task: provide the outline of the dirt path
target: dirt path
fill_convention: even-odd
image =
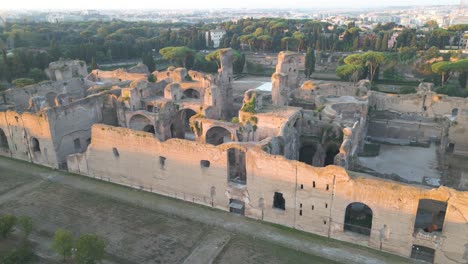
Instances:
[[[382,263],[413,263],[412,260],[382,252],[376,250],[315,235],[280,226],[274,225],[203,206],[196,205],[178,200],[105,182],[86,177],[53,170],[23,162],[0,157],[0,174],[5,171],[13,169],[26,175],[33,175],[46,181],[58,183],[79,190],[107,197],[129,204],[191,220],[223,229],[229,232],[238,233],[262,240],[270,241],[283,246],[343,263],[367,263],[371,264]],[[215,257],[220,251],[196,247],[187,257],[205,254]],[[222,239],[218,242],[212,240],[214,246],[222,246]]]
[[[229,241],[231,237],[227,232],[219,230],[212,230],[200,241],[199,241],[197,246],[191,253],[184,261],[184,264],[211,264],[223,249]]]

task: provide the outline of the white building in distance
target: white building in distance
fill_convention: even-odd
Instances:
[[[222,29],[218,28],[219,29],[211,30],[206,32],[206,42],[208,47],[210,46],[209,39],[210,35],[213,42],[213,48],[219,48],[221,43],[220,43],[222,38],[226,35],[226,30],[221,28]]]

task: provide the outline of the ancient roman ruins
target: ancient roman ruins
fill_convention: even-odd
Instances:
[[[149,73],[144,65],[112,71],[95,70],[88,74],[83,61],[60,61],[51,64],[47,72],[51,80],[27,87],[11,89],[0,94],[0,153],[6,156],[200,204],[320,235],[434,263],[468,263],[468,251],[468,100],[434,93],[430,83],[420,83],[417,94],[401,95],[371,91],[369,81],[362,80],[356,85],[342,82],[304,81],[299,73],[299,54],[281,51],[270,89],[237,90],[232,68],[233,54],[229,48],[220,51],[220,68],[216,75],[170,67],[167,71]],[[362,157],[371,142],[384,143],[378,157]],[[146,81],[150,73],[158,80],[153,83]],[[426,156],[434,161],[425,164]]]

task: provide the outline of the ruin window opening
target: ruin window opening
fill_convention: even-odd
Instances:
[[[247,181],[246,169],[246,165],[245,152],[241,150],[235,148],[231,148],[227,150],[228,166],[228,182],[240,184],[245,185]]]
[[[300,210],[299,213],[300,216],[302,216],[302,210]]]
[[[299,161],[303,162],[307,164],[312,165],[314,156],[317,150],[317,148],[315,144],[307,144],[309,145],[304,145],[300,148],[299,153]]]
[[[312,204],[311,209],[314,210],[314,205],[313,206]]]
[[[232,134],[225,128],[217,126],[210,128],[206,133],[206,143],[214,145],[219,145],[228,142],[230,142],[232,138]]]
[[[273,208],[279,209],[281,210],[285,210],[285,200],[282,193],[276,192],[274,194],[273,204]]]
[[[413,245],[412,247],[411,256],[409,256],[413,259],[414,259],[430,263],[433,263],[434,261],[435,250],[434,249],[423,246],[417,245]]]
[[[245,203],[242,201],[235,199],[230,199],[229,202],[229,211],[236,214],[243,215],[245,214]]]
[[[9,146],[8,141],[6,135],[3,130],[3,129],[0,128],[0,149],[2,149],[9,150]]]
[[[117,157],[121,157],[120,156],[118,149],[114,147],[112,150],[114,155],[114,157],[119,158]]]
[[[166,159],[166,157],[160,156],[159,159],[159,164],[161,169],[165,169]]]
[[[196,111],[186,108],[188,109],[183,109],[178,111],[177,116],[177,137],[183,139],[194,141],[195,139],[195,133],[194,133],[190,124],[190,118],[196,115]]]
[[[337,144],[333,143],[332,143],[327,147],[325,161],[324,166],[333,165],[334,165],[335,156],[339,153],[339,147]]]
[[[300,187],[300,189],[303,189],[303,184],[301,184]]]
[[[327,223],[327,221],[325,220],[323,222],[325,226]]]
[[[326,202],[325,204],[325,208],[328,208],[328,204]]]
[[[344,222],[344,231],[348,231],[367,236],[370,236],[372,225],[373,213],[370,207],[362,203],[356,202],[348,205],[346,209],[345,217]]]
[[[31,140],[32,147],[32,151],[35,152],[39,152],[39,153],[41,152],[40,148],[40,144],[38,140],[38,139],[33,137]]]
[[[81,143],[79,138],[75,138],[77,139],[74,139],[73,144],[74,142],[74,150],[77,151],[81,151]]]
[[[453,143],[449,143],[446,149],[447,154],[448,153],[452,153],[454,152],[455,144]]]
[[[329,188],[329,184],[326,184],[326,189],[328,192]]]
[[[314,180],[312,186],[314,188],[316,188],[316,184]]]
[[[155,129],[153,125],[146,125],[143,129],[143,131],[150,133],[155,134]]]
[[[457,116],[459,111],[458,108],[453,108],[455,109],[452,109],[451,117],[452,115],[452,117],[456,117]]]
[[[154,106],[150,105],[146,105],[148,106],[146,107],[148,112],[153,112],[154,110]]]
[[[175,124],[171,124],[170,129],[170,136],[171,138],[175,138],[177,134],[177,132],[174,125]]]
[[[199,91],[192,89],[188,89],[183,92],[183,96],[185,96],[185,98],[198,99],[200,99],[200,95]]]
[[[441,232],[444,224],[445,216],[447,208],[447,203],[440,201],[433,200],[429,199],[421,199],[419,201],[418,208],[415,221],[414,230],[415,234],[422,231],[430,233],[437,232]]]
[[[201,160],[200,163],[200,167],[203,168],[209,168],[210,166],[210,161],[206,160]]]
[[[302,203],[300,203],[300,208],[302,208]]]

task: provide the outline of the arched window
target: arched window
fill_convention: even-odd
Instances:
[[[371,209],[366,205],[362,203],[356,202],[348,205],[346,209],[345,217],[344,222],[344,230],[368,236],[370,236],[371,232],[372,225],[373,213]]]
[[[6,135],[2,129],[0,129],[0,149],[10,150],[9,149],[8,141]]]
[[[219,145],[231,141],[232,135],[228,130],[222,127],[212,127],[207,131],[206,136],[206,143],[214,145]]]
[[[31,140],[31,147],[33,152],[41,152],[39,140],[38,142],[38,139],[33,137]]]

